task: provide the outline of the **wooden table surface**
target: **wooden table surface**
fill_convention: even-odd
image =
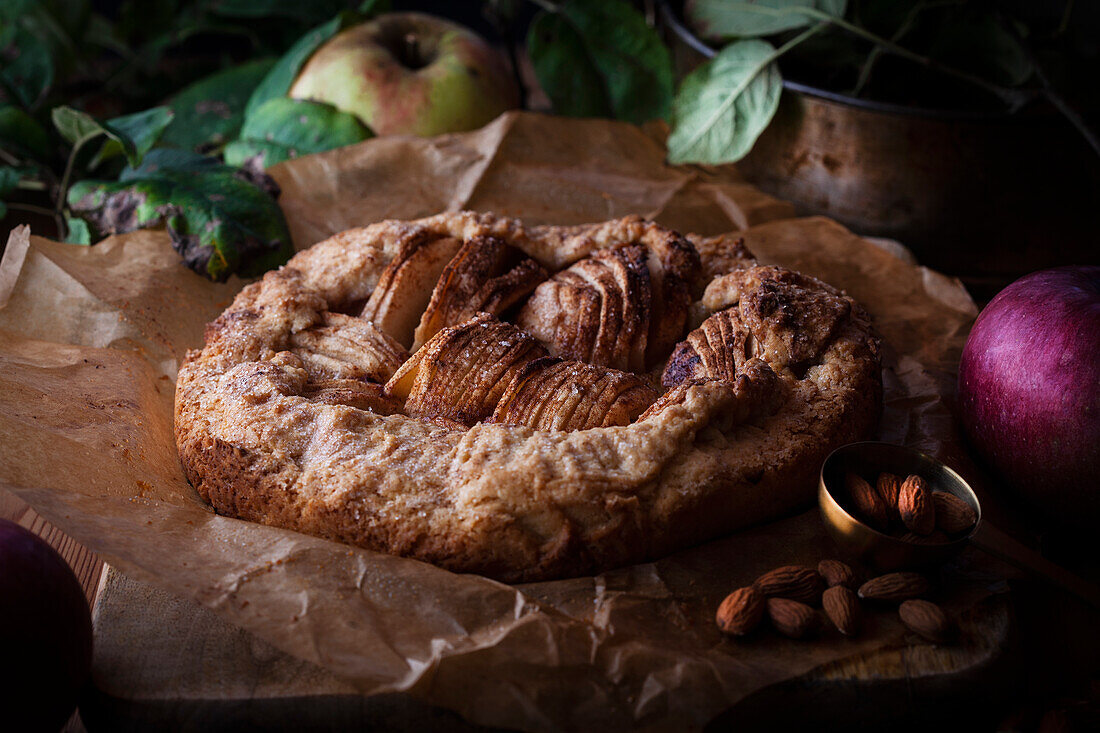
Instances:
[[[1019,623],[1027,671],[1020,699],[1013,702],[1013,709],[995,713],[1010,729],[1023,730],[1045,729],[1047,723],[1068,719],[1100,724],[1100,634],[1095,633],[1097,615],[1075,600],[1039,584],[1024,584],[1014,594],[1014,615]],[[70,565],[84,590],[91,606],[100,592],[102,579],[106,577],[102,560],[94,553],[51,524],[20,500],[0,489],[0,517],[14,521],[42,537],[61,554]],[[79,717],[76,713],[64,729],[64,733],[87,733]]]

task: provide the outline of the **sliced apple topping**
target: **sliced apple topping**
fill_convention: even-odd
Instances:
[[[526,426],[538,430],[574,431],[600,427],[628,425],[658,398],[659,392],[637,376],[609,368],[553,358],[542,358],[527,363],[511,380],[489,422]]]
[[[746,362],[752,357],[753,345],[752,335],[741,319],[738,308],[730,308],[708,317],[700,327],[689,333],[686,339],[678,344],[670,357],[662,376],[662,385],[671,388],[687,380],[693,380],[707,377],[732,382],[743,369]]]
[[[310,382],[302,393],[303,397],[327,404],[348,406],[382,415],[391,415],[400,412],[401,402],[384,394],[382,385],[351,379],[333,379]]]
[[[704,304],[711,308],[737,305],[741,320],[756,341],[756,352],[773,365],[799,371],[818,359],[832,340],[839,325],[851,313],[852,301],[834,288],[814,278],[778,267],[753,267],[748,269],[736,270],[709,283],[703,299]]]
[[[690,242],[667,230],[653,231],[644,243],[631,243],[611,249],[600,250],[560,272],[538,287],[519,315],[518,323],[546,344],[555,356],[633,372],[644,372],[665,358],[686,329],[692,297],[691,287],[699,271],[699,258]]]
[[[616,249],[602,250],[559,273],[538,287],[519,315],[518,323],[549,346],[552,353],[562,358],[631,371],[644,371],[646,343],[648,339],[652,293],[650,273],[647,264],[648,251],[642,245],[627,245]]]
[[[415,332],[413,351],[417,349],[443,328],[463,322],[480,311],[498,316],[523,300],[542,282],[547,279],[548,273],[535,261],[497,237],[481,236],[466,241],[442,271],[426,309]]]
[[[408,358],[408,352],[371,322],[364,319],[333,312],[323,312],[320,324],[290,336],[290,351],[300,358],[312,380],[337,379],[365,379],[383,384]]]
[[[777,412],[790,395],[789,385],[763,360],[756,358],[747,361],[734,379],[718,379],[707,376],[685,379],[666,392],[649,407],[638,419],[643,421],[660,414],[671,407],[686,404],[691,389],[698,388],[715,390],[728,396],[730,401],[719,410],[712,425],[722,431],[750,422],[756,422]]]
[[[439,331],[394,374],[386,385],[385,394],[405,401],[405,413],[413,417],[442,418],[469,426],[490,416],[513,376],[528,362],[547,355],[546,350],[536,339],[510,324],[500,321],[490,314],[480,313],[465,322]]]
[[[461,240],[451,237],[441,237],[430,232],[418,231],[402,242],[396,255],[383,272],[378,283],[363,309],[361,317],[374,322],[384,332],[406,348],[412,345],[414,333],[420,318],[431,297],[432,291],[441,274],[462,245]]]

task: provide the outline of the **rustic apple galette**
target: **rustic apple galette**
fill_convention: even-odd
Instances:
[[[783,268],[760,266],[736,239],[687,237],[637,217],[578,227],[526,226],[513,219],[466,212],[406,222],[388,221],[339,234],[295,256],[285,267],[244,288],[230,307],[207,328],[204,349],[190,352],[179,373],[175,410],[177,443],[187,477],[218,512],[509,581],[528,581],[589,573],[658,556],[793,510],[811,500],[820,463],[833,448],[866,435],[880,413],[881,377],[878,346],[865,313],[851,298],[818,280]]]

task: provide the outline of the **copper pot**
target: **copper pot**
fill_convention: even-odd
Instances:
[[[1026,114],[980,114],[883,104],[816,89],[785,79],[779,110],[748,156],[738,163],[739,170],[762,190],[794,203],[801,214],[824,214],[865,235],[894,238],[909,246],[924,264],[962,277],[981,299],[1024,273],[1056,265],[1098,262],[1100,250],[1088,221],[1100,200],[1100,159],[1068,123],[1054,113],[1039,109]],[[678,72],[682,75],[716,53],[681,24],[665,3],[659,16],[672,46]]]

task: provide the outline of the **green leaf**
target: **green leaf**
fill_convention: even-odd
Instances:
[[[285,98],[275,98],[268,101],[247,118],[241,131],[241,139],[229,144],[225,150],[225,162],[230,165],[240,165],[250,158],[259,156],[263,167],[311,153],[319,152],[360,142],[372,136],[371,131],[354,115],[343,112],[328,104]]]
[[[674,102],[672,131],[668,139],[669,162],[716,164],[734,162],[745,156],[777,110],[783,82],[775,62],[776,51],[769,43],[754,38],[730,44],[713,59],[698,68],[685,78]]]
[[[48,133],[42,126],[23,110],[13,105],[0,106],[0,147],[19,157],[35,160],[47,160],[50,156],[50,145]]]
[[[94,169],[104,161],[120,154],[126,154],[130,165],[138,165],[145,154],[153,147],[173,118],[173,111],[164,105],[140,112],[112,119],[103,124],[104,132],[108,135],[108,139],[88,167]],[[124,140],[130,141],[133,146],[132,152],[128,152]]]
[[[1034,70],[1030,57],[1017,38],[990,12],[945,13],[944,22],[935,29],[935,34],[928,50],[929,55],[949,65],[960,68],[997,83],[1009,86],[1019,86],[1030,78]]]
[[[29,109],[34,107],[53,83],[55,72],[55,65],[48,46],[20,23],[10,23],[0,28],[0,70],[0,87],[15,99],[11,100]]]
[[[393,11],[392,0],[363,0],[356,9],[357,13],[365,18],[370,18],[383,13],[389,12]]]
[[[764,36],[808,26],[819,20],[801,12],[807,9],[816,10],[834,17],[843,17],[848,0],[692,0],[685,5],[685,18],[690,26],[702,37],[710,39],[745,38]]]
[[[571,22],[561,14],[542,12],[535,17],[528,31],[526,47],[540,85],[551,99],[555,113],[577,117],[609,117],[613,115],[607,90],[594,60],[587,49],[583,38]]]
[[[64,241],[74,244],[85,245],[90,245],[92,242],[92,237],[90,229],[87,222],[79,218],[66,216],[65,219],[67,230],[67,235]]]
[[[667,117],[672,96],[673,74],[670,54],[655,31],[647,25],[643,16],[624,0],[604,0],[598,3],[570,0],[555,13],[541,12],[528,32],[528,50],[540,83],[560,113],[578,116],[606,115],[608,110],[617,118],[637,123]]]
[[[19,169],[9,166],[0,166],[0,197],[5,196],[15,189],[22,175]]]
[[[208,7],[213,12],[223,16],[249,18],[283,17],[297,20],[304,23],[314,24],[333,16],[346,8],[347,4],[346,0],[312,0],[305,2],[298,0],[213,0]]]
[[[174,246],[188,266],[214,280],[225,280],[230,274],[255,275],[284,263],[294,253],[285,220],[275,200],[243,171],[219,163],[215,160],[181,150],[154,149],[145,157],[140,167],[124,170],[118,182],[82,180],[71,188],[67,199],[70,209],[87,221],[100,233],[117,233],[164,225],[171,237]]]
[[[311,30],[299,39],[275,64],[255,89],[248,101],[245,111],[245,118],[250,117],[259,107],[272,98],[285,97],[301,68],[318,47],[357,18],[353,14],[343,13],[328,22]]]
[[[99,134],[106,134],[105,129],[95,118],[86,113],[67,106],[60,106],[52,110],[51,116],[55,126],[64,138],[72,144],[87,140]]]
[[[124,154],[132,167],[138,165],[144,154],[150,150],[161,133],[171,120],[172,112],[168,107],[158,107],[114,119],[108,122],[101,122],[85,112],[61,105],[51,112],[54,125],[66,140],[78,147],[100,135],[105,135],[109,139],[89,167],[93,168],[104,160],[119,153]]]
[[[34,7],[38,4],[38,0],[7,0],[2,4],[0,4],[0,20],[9,21],[16,21],[27,13],[32,11]]]
[[[166,102],[176,115],[161,137],[162,144],[193,150],[206,145],[220,145],[238,136],[244,117],[244,109],[250,94],[273,66],[276,59],[271,58],[252,61],[211,75],[183,89]]]

